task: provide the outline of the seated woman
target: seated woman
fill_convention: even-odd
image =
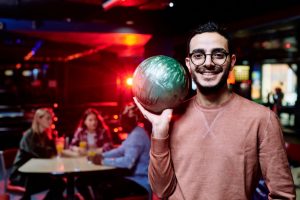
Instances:
[[[106,123],[104,119],[96,109],[92,108],[86,109],[81,118],[76,129],[73,137],[71,141],[69,149],[63,151],[63,156],[68,157],[89,156],[87,152],[92,152],[93,154],[100,153],[107,151],[113,148],[113,144],[111,134],[109,128]],[[79,192],[82,194],[89,194],[88,185],[84,185],[79,188]],[[78,176],[76,182],[81,182],[84,176]]]
[[[93,148],[97,152],[104,152],[112,148],[113,145],[111,136],[110,131],[103,118],[97,110],[92,108],[88,108],[84,113],[79,123],[75,132],[72,140],[70,144],[70,148],[72,152],[68,151],[64,151],[64,156],[72,156],[85,155],[88,149]]]
[[[36,110],[32,123],[32,126],[24,133],[20,143],[19,149],[11,171],[10,180],[12,184],[22,186],[26,188],[26,191],[22,198],[24,200],[30,200],[32,194],[40,192],[44,190],[49,189],[49,191],[45,197],[45,199],[49,199],[58,200],[63,199],[63,193],[66,185],[62,178],[58,177],[43,175],[25,175],[19,172],[18,169],[20,167],[31,158],[49,158],[53,157],[57,155],[55,144],[56,135],[51,128],[53,118],[54,114],[51,108],[41,108]]]
[[[93,162],[96,164],[100,164],[122,168],[130,169],[131,174],[127,176],[116,175],[114,176],[88,177],[88,176],[83,179],[77,181],[77,186],[79,190],[87,184],[91,184],[95,195],[94,199],[101,199],[110,200],[119,197],[124,197],[130,195],[140,195],[144,194],[147,195],[150,191],[150,187],[148,181],[148,167],[149,161],[150,141],[149,132],[144,129],[138,122],[138,109],[132,102],[125,107],[121,117],[121,124],[124,132],[128,133],[127,139],[117,148],[99,154],[95,156]],[[89,193],[81,193],[85,198],[87,200],[92,199]]]

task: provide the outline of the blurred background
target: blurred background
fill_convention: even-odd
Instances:
[[[97,108],[106,119],[112,130],[116,143],[120,142],[118,116],[123,105],[132,99],[130,79],[137,65],[146,58],[155,55],[165,55],[173,57],[183,64],[186,53],[185,37],[189,30],[200,23],[210,20],[215,20],[228,26],[233,34],[238,57],[237,64],[228,81],[230,88],[243,96],[268,107],[275,100],[270,97],[278,86],[284,94],[280,116],[287,138],[292,135],[293,141],[299,141],[299,98],[300,30],[300,2],[296,0],[263,0],[194,1],[166,0],[0,0],[0,148],[4,149],[9,147],[18,146],[23,131],[29,128],[33,113],[37,107],[46,106],[54,108],[56,115],[54,127],[58,134],[71,137],[82,112],[88,107]]]

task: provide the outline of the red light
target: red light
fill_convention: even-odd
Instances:
[[[233,69],[232,71],[230,71],[227,81],[227,84],[235,84],[235,77]]]
[[[54,116],[53,121],[57,122],[59,120],[57,119],[59,118],[55,117]]]
[[[126,79],[126,83],[128,86],[132,86],[132,80],[133,82],[132,77],[130,77]]]
[[[127,140],[128,134],[129,133],[119,133],[119,135],[118,135],[121,140],[124,141],[126,138]]]
[[[122,84],[121,83],[121,79],[119,78],[117,78],[116,83],[118,85]]]
[[[287,49],[291,48],[291,43],[285,43],[284,47]]]
[[[51,129],[55,129],[56,128],[55,124],[52,124],[51,127]]]
[[[54,103],[53,106],[54,108],[58,108],[58,103]]]
[[[113,131],[113,132],[117,133],[118,132],[118,128],[114,128]]]
[[[16,69],[20,69],[21,68],[21,64],[19,63],[16,64]]]
[[[144,123],[140,122],[138,122],[138,126],[145,128],[143,127],[145,127]]]
[[[115,120],[119,118],[119,116],[117,115],[113,115],[113,119],[115,119]]]

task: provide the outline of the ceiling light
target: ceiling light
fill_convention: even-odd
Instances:
[[[135,23],[133,22],[135,21],[130,20],[126,21],[126,24],[129,25],[133,25]]]

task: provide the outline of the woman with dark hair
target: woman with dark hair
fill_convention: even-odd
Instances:
[[[110,131],[103,118],[97,110],[93,108],[88,108],[84,113],[78,125],[71,142],[71,149],[76,149],[76,147],[80,146],[85,148],[94,147],[99,149],[104,152],[111,149],[113,145],[112,144],[112,139]]]
[[[119,174],[98,177],[94,175],[82,177],[81,181],[77,181],[77,189],[86,200],[98,199],[101,200],[111,200],[116,198],[134,195],[144,195],[151,194],[150,186],[148,180],[148,169],[150,145],[150,137],[148,133],[139,121],[139,111],[134,103],[128,103],[125,107],[121,115],[120,121],[124,132],[128,133],[128,137],[124,140],[120,146],[109,151],[101,153],[97,153],[93,158],[92,162],[95,164],[101,164],[103,165],[126,169],[125,171],[129,171],[124,176]],[[87,189],[83,190],[87,185],[91,185],[93,190],[94,197],[93,198]]]

